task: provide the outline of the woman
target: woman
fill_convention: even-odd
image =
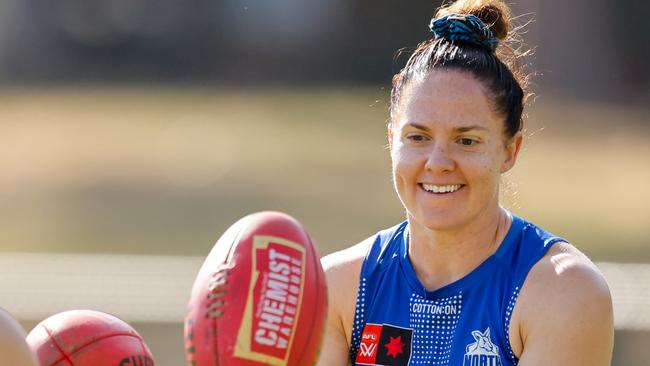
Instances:
[[[613,322],[611,296],[603,276],[587,258],[568,242],[506,211],[499,204],[499,177],[514,166],[522,144],[522,113],[526,95],[523,89],[525,78],[517,73],[515,52],[504,44],[510,28],[510,9],[498,0],[461,0],[440,9],[431,24],[434,37],[418,47],[403,70],[394,77],[388,135],[395,189],[406,211],[406,221],[345,250],[323,258],[330,291],[330,309],[324,346],[318,366],[361,365],[452,365],[475,366],[520,365],[610,365],[613,343]]]

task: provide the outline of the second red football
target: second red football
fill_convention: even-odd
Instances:
[[[26,339],[27,343],[38,358],[42,366],[154,366],[155,362],[149,349],[139,334],[128,324],[114,316],[102,312],[90,310],[71,310],[54,315],[39,323],[29,334]]]

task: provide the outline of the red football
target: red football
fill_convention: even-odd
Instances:
[[[148,348],[138,333],[129,325],[116,317],[101,312],[88,310],[73,310],[54,315],[39,323],[29,334],[26,339],[30,347],[36,354],[42,366],[154,366],[154,360]]]
[[[229,228],[217,242],[202,266],[194,283],[185,322],[186,356],[189,366],[255,366],[264,365],[287,366],[309,366],[316,362],[322,340],[327,309],[327,291],[324,274],[316,251],[309,236],[300,223],[288,215],[277,212],[263,212],[246,216]]]

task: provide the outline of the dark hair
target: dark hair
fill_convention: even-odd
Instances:
[[[509,46],[507,41],[514,40],[516,35],[511,26],[511,13],[509,7],[500,0],[459,0],[438,9],[434,18],[439,18],[451,14],[474,15],[488,26],[496,38],[500,40],[498,48],[494,51],[481,46],[466,42],[451,41],[443,37],[436,37],[420,44],[409,59],[405,67],[393,77],[393,85],[391,93],[391,122],[395,119],[403,90],[414,75],[426,74],[434,69],[450,69],[468,72],[485,86],[495,111],[505,117],[505,136],[510,138],[523,128],[522,113],[528,94],[523,90],[527,85],[527,77],[522,74],[518,62],[519,57],[526,54]]]

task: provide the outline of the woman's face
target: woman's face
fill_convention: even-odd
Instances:
[[[388,131],[394,184],[399,197],[407,211],[410,220],[414,220],[420,225],[433,230],[458,229],[485,214],[497,213],[500,175],[513,167],[522,140],[521,133],[507,140],[504,131],[504,118],[493,111],[482,84],[467,73],[454,70],[434,70],[420,80],[414,79],[405,87],[400,102]]]

